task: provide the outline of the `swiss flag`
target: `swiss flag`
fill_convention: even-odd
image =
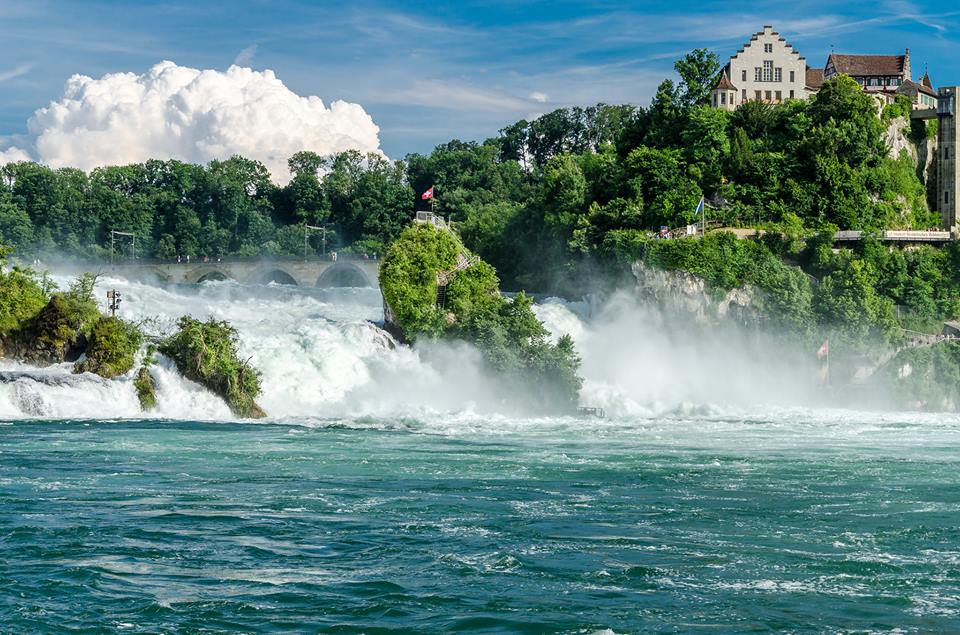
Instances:
[[[428,200],[433,198],[434,196],[434,188],[432,185],[430,188],[421,195],[421,199],[424,200]]]

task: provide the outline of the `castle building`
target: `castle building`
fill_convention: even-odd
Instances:
[[[832,54],[828,57],[824,72],[825,81],[839,74],[846,74],[859,83],[866,92],[894,95],[899,87],[906,81],[911,80],[910,57],[909,49],[905,49],[905,55],[862,55]]]
[[[776,104],[788,99],[805,98],[817,93],[824,82],[840,74],[847,74],[860,84],[864,91],[874,96],[881,104],[893,103],[898,95],[906,95],[917,109],[936,109],[938,94],[926,72],[920,81],[914,82],[911,77],[910,52],[907,48],[903,55],[869,55],[831,54],[822,69],[809,67],[804,57],[769,25],[758,32],[730,59],[723,69],[710,95],[712,106],[732,111],[745,102],[753,100]]]
[[[767,25],[753,36],[729,61],[723,70],[717,84],[711,92],[711,102],[714,107],[732,110],[750,100],[779,103],[787,99],[802,98],[812,94],[808,88],[808,80],[816,81],[816,76],[808,79],[808,69],[805,58],[771,27]]]
[[[907,96],[911,101],[914,109],[936,109],[938,104],[938,93],[934,89],[928,73],[925,73],[919,82],[914,82],[908,79],[903,82],[897,91],[898,94]]]

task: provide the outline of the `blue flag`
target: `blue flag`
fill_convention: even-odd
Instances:
[[[701,197],[701,198],[696,209],[695,215],[696,214],[700,214],[703,212],[704,208],[705,200],[704,202],[704,197]]]

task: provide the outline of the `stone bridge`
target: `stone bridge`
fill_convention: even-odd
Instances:
[[[342,259],[334,260],[286,260],[280,259],[228,260],[220,262],[199,262],[187,263],[165,262],[140,262],[106,263],[87,269],[106,275],[111,274],[134,280],[152,280],[173,284],[195,284],[207,281],[233,280],[245,284],[267,284],[271,282],[306,287],[378,287],[379,260],[353,259]]]

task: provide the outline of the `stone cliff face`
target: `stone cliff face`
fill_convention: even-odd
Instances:
[[[887,127],[885,135],[885,141],[889,150],[889,156],[895,159],[899,157],[902,151],[906,151],[913,161],[917,170],[917,174],[927,189],[929,200],[936,200],[936,174],[937,170],[936,161],[938,145],[936,139],[924,139],[918,146],[909,137],[911,123],[907,118],[899,117],[890,121]]]
[[[898,117],[890,121],[885,132],[885,140],[886,144],[889,149],[889,156],[895,159],[899,157],[902,151],[906,150],[916,164],[918,157],[918,149],[908,137],[910,130],[910,123],[905,117]]]
[[[648,266],[638,260],[632,266],[632,272],[636,282],[635,290],[639,297],[660,307],[664,312],[693,319],[700,324],[717,324],[727,320],[747,325],[757,324],[762,319],[757,303],[758,291],[750,286],[733,289],[720,296],[710,292],[705,281],[692,273],[677,270],[669,271]]]

